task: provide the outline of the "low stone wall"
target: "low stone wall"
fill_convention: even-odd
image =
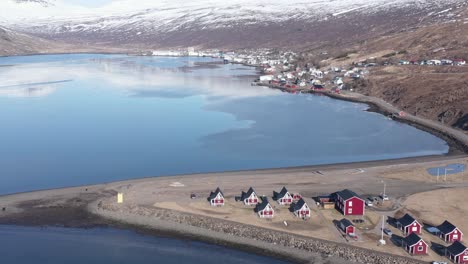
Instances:
[[[127,223],[132,223],[128,216],[132,215],[160,221],[163,221],[196,227],[230,236],[235,236],[282,246],[287,248],[310,252],[322,255],[324,258],[337,257],[349,262],[380,264],[386,264],[397,263],[402,264],[423,263],[418,260],[374,251],[338,243],[317,239],[309,238],[283,232],[238,223],[214,218],[191,214],[165,209],[153,207],[145,207],[133,205],[128,205],[124,206],[115,204],[108,204],[102,201],[97,204],[97,213],[104,217],[110,213],[115,213],[113,219],[118,220],[115,216],[118,215]]]

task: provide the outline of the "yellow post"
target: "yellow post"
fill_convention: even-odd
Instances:
[[[118,193],[117,198],[117,203],[121,204],[122,202],[123,204],[123,193]]]

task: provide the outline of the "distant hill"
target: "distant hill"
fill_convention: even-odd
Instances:
[[[220,1],[199,0],[189,1],[156,1],[147,8],[137,9],[138,1],[132,4],[113,6],[99,11],[91,10],[85,15],[56,15],[40,19],[41,10],[53,13],[59,7],[41,0],[42,5],[37,5],[37,18],[26,18],[9,22],[9,26],[16,30],[44,38],[76,43],[119,46],[130,46],[140,48],[184,47],[217,48],[232,49],[266,47],[300,49],[319,45],[325,42],[343,43],[366,39],[388,33],[434,23],[443,23],[458,18],[453,16],[457,10],[466,6],[466,0],[355,0],[316,1],[294,0],[287,1],[271,0],[258,0],[252,1],[242,0]]]

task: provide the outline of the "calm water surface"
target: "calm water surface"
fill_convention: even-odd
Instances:
[[[262,87],[249,86],[256,73],[252,68],[236,65],[224,65],[213,59],[199,58],[134,57],[121,55],[55,55],[0,58],[0,194],[38,189],[105,182],[138,177],[217,171],[305,165],[396,158],[446,153],[448,149],[446,142],[425,132],[387,119],[379,114],[366,112],[366,105],[335,100],[321,96],[288,94]]]
[[[92,264],[111,264],[124,263],[135,264],[158,263],[179,264],[190,263],[218,264],[221,259],[224,264],[238,263],[267,264],[274,264],[287,263],[278,260],[212,245],[196,242],[177,240],[166,238],[149,237],[135,234],[131,232],[108,229],[101,229],[83,230],[50,228],[44,229],[0,226],[0,253],[1,263],[8,264],[35,264],[39,263],[56,264],[81,264],[85,263]]]

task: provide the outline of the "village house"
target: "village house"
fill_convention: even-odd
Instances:
[[[290,205],[293,201],[293,199],[291,195],[284,186],[279,193],[275,191],[273,191],[273,200],[277,201],[280,205]]]
[[[262,82],[266,82],[270,81],[274,79],[274,75],[263,75],[259,77],[259,80]]]
[[[244,202],[245,205],[257,205],[259,201],[258,202],[258,197],[253,188],[251,186],[247,192],[242,192],[240,199],[240,200]]]
[[[353,234],[355,234],[355,228],[353,224],[347,219],[343,219],[339,221],[339,227],[344,233],[348,235]]]
[[[423,255],[428,253],[428,244],[421,238],[416,234],[415,233],[411,233],[401,241],[404,243],[402,244],[406,251],[410,253],[412,255]]]
[[[211,192],[209,197],[208,198],[209,203],[210,201],[211,206],[224,206],[225,201],[224,196],[222,192],[219,187],[213,192]]]
[[[396,221],[398,229],[399,228],[406,235],[408,235],[412,233],[421,234],[422,225],[410,215],[409,214],[405,214],[405,215]]]
[[[468,248],[458,241],[455,241],[451,246],[447,247],[446,252],[446,257],[450,259],[453,263],[460,264],[468,264]]]
[[[268,201],[268,200],[265,196],[263,199],[262,197],[262,202],[258,204],[257,205],[255,209],[260,218],[273,218],[274,216],[274,210],[273,208]]]
[[[304,199],[301,198],[299,201],[294,204],[293,209],[295,216],[305,219],[308,218],[310,218],[311,214],[309,206],[307,204]]]
[[[460,229],[459,229],[448,221],[444,221],[444,222],[436,228],[439,230],[439,237],[445,241],[451,243],[457,241],[462,241],[463,237],[463,234]]]
[[[364,215],[365,209],[365,200],[361,198],[354,192],[350,190],[346,189],[345,190],[337,192],[336,195],[336,206],[343,214],[344,215]]]
[[[299,193],[295,193],[291,196],[293,196],[293,201],[300,201],[298,200],[302,199],[302,197]]]

